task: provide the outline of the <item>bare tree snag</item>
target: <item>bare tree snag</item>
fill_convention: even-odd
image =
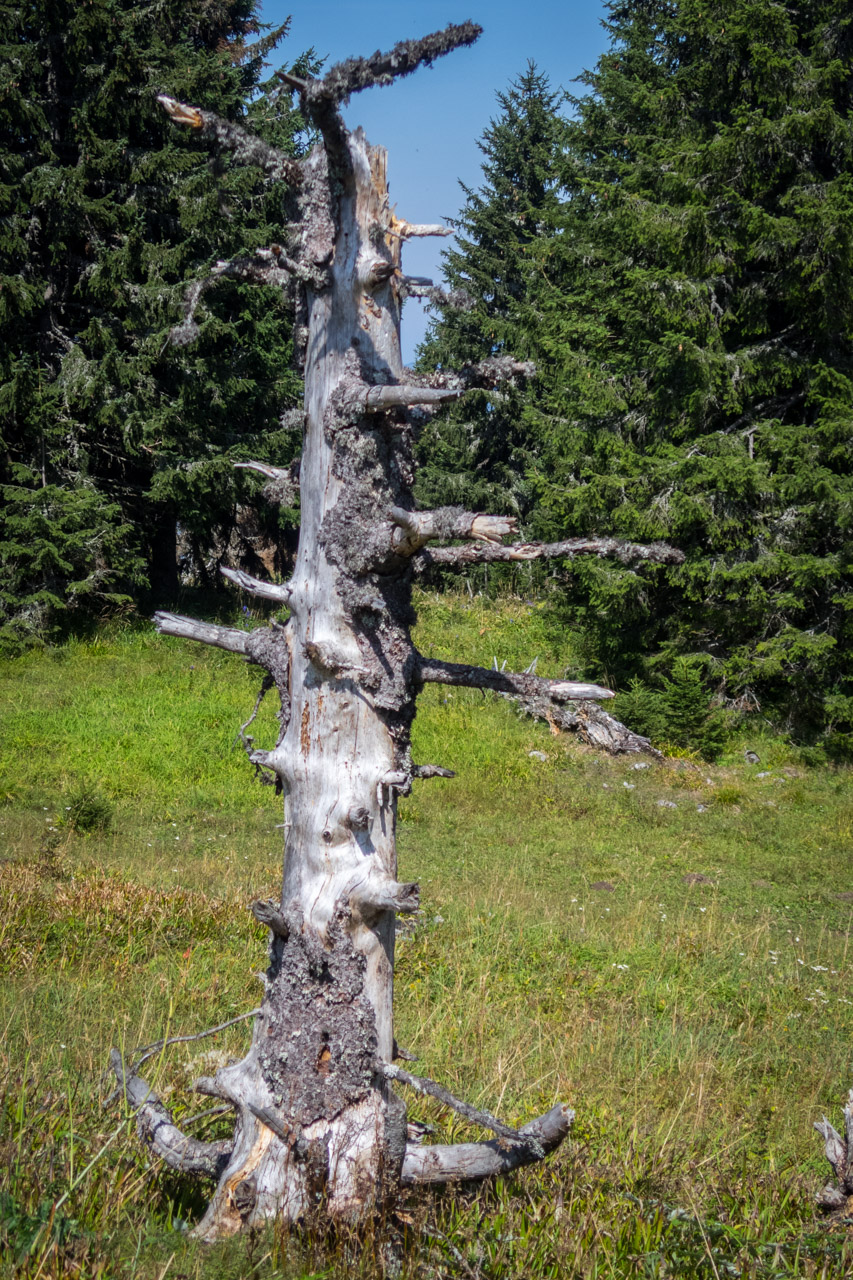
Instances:
[[[533,375],[533,367],[505,356],[427,377],[402,368],[399,314],[406,287],[401,267],[401,244],[410,237],[445,232],[398,219],[389,204],[385,152],[345,126],[338,105],[368,85],[385,84],[477,38],[480,28],[468,22],[371,57],[343,62],[318,81],[281,77],[300,94],[302,112],[322,141],[298,165],[195,107],[163,102],[172,117],[298,190],[298,240],[214,269],[289,289],[306,320],[303,454],[298,467],[302,525],[292,581],[280,587],[225,568],[224,574],[237,587],[288,605],[288,620],[249,633],[165,613],[155,615],[159,631],[238,653],[267,672],[257,703],[274,681],[281,699],[280,738],[270,750],[256,750],[243,725],[242,738],[254,764],[274,776],[284,796],[284,864],[280,900],[254,903],[250,910],[269,933],[269,961],[262,1004],[245,1057],[195,1086],[233,1107],[236,1128],[230,1144],[196,1144],[176,1129],[166,1109],[114,1054],[113,1067],[139,1115],[143,1138],[176,1169],[218,1174],[219,1182],[196,1235],[210,1241],[273,1217],[294,1222],[320,1201],[331,1218],[360,1219],[405,1183],[486,1177],[541,1157],[566,1137],[573,1113],[562,1105],[518,1131],[449,1095],[442,1087],[389,1065],[398,1051],[392,1026],[395,914],[418,909],[418,885],[398,882],[395,834],[398,796],[409,792],[414,779],[454,776],[441,766],[412,764],[409,741],[417,694],[425,681],[480,688],[546,703],[556,713],[613,695],[601,686],[494,671],[421,657],[411,640],[413,559],[428,540],[464,538],[500,553],[500,538],[516,533],[513,519],[454,509],[414,511],[414,422],[426,406]],[[428,1147],[408,1142],[405,1104],[392,1088],[392,1080],[433,1094],[499,1135],[494,1142]],[[262,462],[242,462],[280,487],[296,478]],[[206,282],[196,282],[180,340],[191,337],[192,310]]]

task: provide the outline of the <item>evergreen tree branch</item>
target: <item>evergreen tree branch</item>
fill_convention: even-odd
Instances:
[[[273,179],[283,180],[294,186],[300,185],[302,178],[301,164],[236,124],[208,111],[181,103],[162,93],[156,99],[175,123],[186,125],[198,132],[199,136],[215,143],[221,148],[230,152],[238,164],[258,166]]]
[[[252,256],[216,262],[209,275],[193,282],[187,289],[184,300],[184,317],[180,324],[173,327],[169,335],[172,345],[183,346],[195,341],[200,328],[194,318],[203,295],[225,278],[237,279],[242,282],[283,288],[294,278],[322,289],[328,282],[327,271],[315,265],[308,266],[286,255],[278,244],[274,244],[268,249],[257,249]]]
[[[434,564],[446,567],[459,567],[463,565],[534,560],[542,558],[573,557],[580,555],[612,556],[626,564],[640,561],[678,565],[684,562],[684,553],[664,543],[638,544],[607,537],[594,538],[574,538],[552,543],[525,543],[506,545],[471,545],[437,548],[422,552],[418,557],[417,568],[423,570]]]
[[[608,699],[615,696],[612,690],[593,684],[561,680],[552,680],[526,673],[514,673],[428,658],[418,655],[418,671],[421,682],[487,689],[499,693],[525,697],[543,697],[557,704],[584,699]]]
[[[461,392],[474,389],[493,389],[506,384],[512,384],[519,380],[528,380],[536,375],[536,367],[533,362],[516,360],[509,355],[488,357],[480,361],[467,364],[457,371],[444,371],[434,374],[426,375],[425,379],[429,385],[455,389]]]

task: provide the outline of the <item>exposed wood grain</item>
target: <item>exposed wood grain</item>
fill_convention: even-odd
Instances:
[[[486,689],[496,692],[524,697],[544,697],[558,704],[573,700],[596,699],[608,699],[615,696],[612,690],[594,684],[563,680],[552,680],[525,673],[514,673],[420,657],[419,662],[419,672],[422,682]]]
[[[522,562],[543,558],[573,558],[579,555],[591,555],[613,557],[626,564],[642,562],[669,564],[681,564],[685,558],[681,551],[664,543],[638,544],[611,538],[575,538],[553,543],[521,543],[509,545],[473,545],[431,549],[421,557],[423,568],[433,564],[445,567],[463,567],[470,564]]]
[[[119,1050],[113,1049],[110,1056],[111,1065],[121,1089],[130,1105],[137,1113],[137,1125],[140,1136],[147,1146],[171,1168],[181,1173],[199,1176],[219,1176],[226,1165],[232,1149],[231,1141],[202,1142],[183,1133],[174,1123],[171,1114],[148,1084],[140,1077],[126,1067]]]
[[[545,1154],[558,1146],[567,1135],[574,1118],[574,1111],[559,1103],[547,1113],[519,1129],[519,1135],[529,1142],[511,1144],[500,1138],[486,1142],[445,1145],[407,1144],[401,1178],[404,1184],[440,1183],[482,1179],[506,1173],[538,1159],[537,1147]]]

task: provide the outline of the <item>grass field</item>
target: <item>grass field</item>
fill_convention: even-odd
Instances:
[[[422,912],[398,944],[397,1034],[427,1074],[512,1122],[522,1122],[560,1099],[578,1111],[572,1139],[545,1165],[481,1190],[410,1195],[391,1219],[355,1236],[273,1230],[205,1249],[185,1234],[202,1201],[146,1158],[118,1104],[102,1108],[108,1050],[204,1029],[258,1004],[266,939],[245,908],[251,898],[276,892],[280,858],[279,803],[256,782],[234,735],[254,705],[259,675],[228,655],[132,629],[0,665],[0,934],[0,1092],[0,1276],[168,1279],[266,1276],[671,1277],[840,1277],[853,1275],[851,1224],[828,1228],[812,1201],[829,1172],[811,1123],[825,1113],[836,1123],[853,1077],[853,870],[849,771],[809,770],[782,740],[752,732],[712,766],[687,758],[649,766],[604,757],[515,714],[510,703],[473,692],[429,688],[420,700],[414,758],[457,769],[457,779],[422,782],[400,808],[400,877],[422,883]],[[540,674],[559,674],[572,664],[571,637],[553,636],[540,610],[520,602],[422,598],[418,645],[436,656],[525,666],[538,655]],[[244,1050],[248,1022],[205,1040],[175,1046],[147,1064],[157,1085],[184,1119],[199,1111],[186,1084]],[[410,1098],[410,1114],[434,1124],[439,1141],[478,1136],[436,1104]],[[269,699],[252,729],[260,746],[273,735]],[[212,1137],[222,1120],[209,1116],[193,1131]]]

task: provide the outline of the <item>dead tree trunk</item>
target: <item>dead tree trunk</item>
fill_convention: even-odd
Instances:
[[[400,308],[408,286],[401,268],[401,244],[411,236],[442,232],[399,220],[389,203],[385,152],[345,129],[337,105],[355,91],[403,74],[477,38],[480,29],[469,23],[364,59],[339,64],[322,81],[289,81],[323,140],[301,165],[205,112],[164,99],[171,116],[298,189],[301,211],[298,242],[217,267],[214,273],[296,285],[305,305],[305,431],[299,479],[303,520],[293,580],[281,587],[226,570],[240,587],[289,606],[288,621],[247,634],[162,613],[156,619],[162,632],[226,648],[264,669],[281,696],[281,735],[273,750],[252,752],[253,763],[276,779],[284,793],[285,843],[281,902],[255,905],[255,915],[270,931],[270,961],[264,998],[246,1058],[196,1087],[231,1104],[236,1120],[233,1144],[187,1143],[185,1168],[219,1172],[219,1183],[197,1234],[208,1241],[273,1216],[296,1220],[320,1199],[330,1216],[358,1218],[402,1183],[485,1176],[538,1158],[564,1138],[573,1114],[562,1106],[517,1132],[441,1093],[444,1100],[499,1134],[498,1140],[455,1147],[407,1147],[406,1107],[390,1086],[392,1077],[413,1088],[430,1085],[390,1066],[395,1053],[392,1013],[395,914],[418,908],[418,886],[397,881],[395,833],[397,799],[416,779],[447,771],[411,763],[410,734],[417,693],[425,680],[490,688],[564,706],[569,699],[610,698],[608,689],[421,659],[410,638],[413,563],[428,540],[470,538],[495,546],[515,528],[511,520],[456,510],[413,511],[413,441],[426,413],[472,386],[492,385],[531,371],[504,358],[428,380],[402,368],[399,338]],[[182,1167],[181,1136],[166,1110],[119,1057],[115,1071],[138,1112],[142,1136],[175,1167]],[[182,328],[187,329],[204,286],[196,286]],[[637,549],[638,554],[672,558],[669,548]],[[276,481],[274,468],[251,463]]]

